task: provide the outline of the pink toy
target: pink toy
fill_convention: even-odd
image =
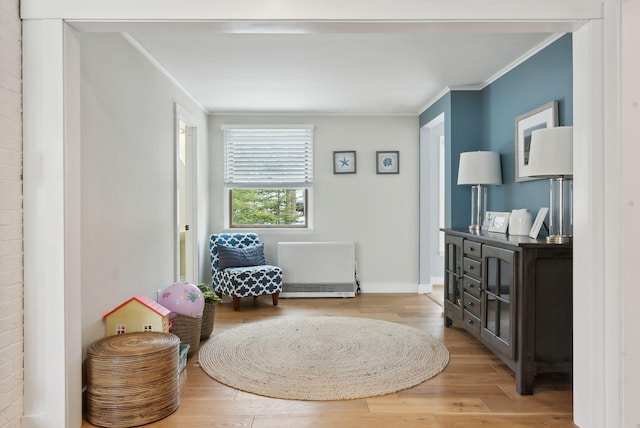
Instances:
[[[170,285],[162,291],[158,303],[168,309],[172,312],[193,317],[198,317],[202,316],[205,302],[201,291],[195,285],[188,283],[175,283]]]

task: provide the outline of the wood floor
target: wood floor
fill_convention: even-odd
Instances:
[[[308,402],[266,398],[235,390],[213,380],[200,369],[196,356],[191,358],[181,376],[181,401],[179,409],[167,418],[147,426],[154,428],[244,427],[251,428],[313,428],[451,427],[572,427],[572,391],[570,381],[557,374],[537,379],[533,396],[520,396],[515,392],[513,373],[492,354],[463,330],[443,327],[441,297],[410,294],[365,294],[351,299],[281,299],[278,307],[271,306],[271,298],[243,299],[240,311],[234,312],[228,299],[217,307],[213,335],[242,324],[274,318],[325,315],[364,317],[402,323],[423,330],[444,341],[450,352],[450,362],[442,373],[415,387],[385,396],[345,401],[325,402]],[[82,427],[93,426],[85,422]]]

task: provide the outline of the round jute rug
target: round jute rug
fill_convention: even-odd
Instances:
[[[306,318],[290,318],[258,322],[237,327],[214,336],[199,351],[199,363],[204,371],[219,382],[243,391],[270,397],[300,400],[337,400],[361,398],[387,394],[414,386],[436,375],[444,369],[449,359],[448,350],[442,342],[415,328],[396,323],[362,318],[340,317],[310,317]]]

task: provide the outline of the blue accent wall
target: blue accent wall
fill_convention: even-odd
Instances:
[[[452,192],[451,209],[451,225],[458,227],[469,226],[471,219],[470,207],[471,195],[471,186],[457,186],[458,169],[460,153],[477,150],[482,145],[483,125],[483,119],[481,114],[482,102],[480,91],[453,91],[451,95],[451,139],[445,141],[450,141],[451,153],[450,173],[445,172],[451,181]]]
[[[419,126],[421,127],[430,122],[443,113],[445,114],[444,133],[446,142],[452,141],[451,136],[451,102],[452,92],[447,92],[424,112],[419,117]],[[451,222],[452,209],[447,208],[452,206],[452,198],[457,195],[452,188],[452,183],[457,182],[451,179],[452,169],[446,167],[445,192],[445,223],[447,225],[453,224]],[[445,144],[445,165],[452,165],[453,158],[451,144]],[[457,175],[457,166],[455,172]]]
[[[475,150],[498,151],[501,155],[503,185],[489,187],[488,209],[495,211],[510,211],[517,208],[527,208],[535,216],[539,207],[549,205],[549,180],[538,180],[523,182],[515,182],[515,118],[553,100],[558,100],[559,126],[573,125],[573,92],[572,35],[567,34],[510,71],[480,91],[450,91],[419,116],[420,127],[444,112],[445,116],[446,166],[446,227],[466,227],[470,220],[470,189],[466,186],[456,186],[460,152]]]

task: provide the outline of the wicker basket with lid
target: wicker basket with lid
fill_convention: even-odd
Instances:
[[[132,427],[147,424],[168,416],[178,408],[180,399],[178,362],[180,339],[171,333],[145,332],[110,336],[97,341],[90,345],[87,350],[87,421],[94,425],[105,427]]]

